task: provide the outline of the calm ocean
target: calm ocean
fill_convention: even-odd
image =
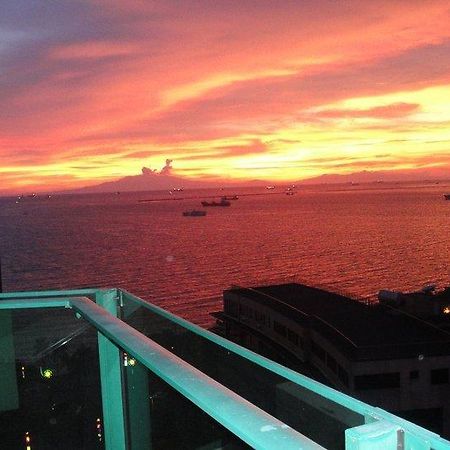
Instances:
[[[227,208],[209,208],[207,217],[182,217],[183,210],[201,207],[199,198],[157,201],[161,198],[173,198],[166,193],[133,193],[26,198],[17,204],[10,198],[0,198],[0,252],[2,263],[4,291],[111,286],[124,288],[202,326],[209,326],[214,322],[209,313],[221,309],[221,292],[232,285],[252,286],[276,282],[300,281],[362,298],[373,298],[380,289],[414,290],[430,282],[442,287],[450,284],[450,201],[444,201],[442,194],[450,191],[450,183],[411,185],[384,184],[307,187],[298,188],[296,195],[288,196],[281,190],[267,191],[263,188],[232,191],[187,191],[176,193],[178,197],[212,196],[237,193],[241,196]],[[140,202],[143,198],[155,201]]]

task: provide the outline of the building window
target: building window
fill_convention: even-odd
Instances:
[[[312,352],[313,354],[323,361],[325,361],[326,355],[326,353],[323,348],[313,341],[312,342],[311,346]]]
[[[332,371],[336,373],[337,371],[337,364],[336,360],[330,355],[328,354],[326,355],[327,361],[327,367],[331,369]]]
[[[252,319],[253,317],[253,309],[248,306],[244,305],[241,305],[240,308],[240,313],[241,319],[245,320],[246,319]]]
[[[366,375],[355,376],[355,389],[360,390],[381,389],[385,389],[396,388],[400,387],[400,374],[397,372],[393,373],[375,374]]]
[[[449,372],[448,368],[440,368],[442,369],[437,369],[431,370],[431,376],[430,380],[432,385],[441,384],[445,384],[449,383]]]
[[[255,319],[259,322],[263,321],[264,317],[264,315],[258,311],[256,309],[255,311]]]
[[[304,349],[304,341],[302,337],[299,337],[299,344],[301,349]]]
[[[409,376],[410,380],[415,380],[419,378],[419,371],[417,370],[412,370],[414,371],[410,371]]]
[[[238,317],[238,306],[235,302],[229,301],[225,303],[225,312],[234,317]]]
[[[286,327],[278,322],[276,321],[274,321],[273,324],[273,328],[276,333],[280,335],[285,337],[286,335]]]
[[[299,341],[299,337],[297,333],[289,329],[288,330],[288,337],[289,341],[298,346]]]
[[[344,385],[349,386],[349,377],[347,372],[343,367],[338,364],[338,376]]]
[[[266,325],[267,323],[266,315],[265,314],[260,312],[256,310],[255,311],[255,320],[259,323],[263,325]]]

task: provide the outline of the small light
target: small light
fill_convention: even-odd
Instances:
[[[47,379],[48,379],[52,378],[53,374],[53,370],[49,368],[42,370],[42,376]]]
[[[29,432],[26,432],[25,435],[26,450],[31,450],[31,438]]]
[[[98,418],[96,420],[96,425],[97,435],[99,442],[102,442],[102,433],[101,420],[102,419]]]
[[[136,364],[136,360],[133,358],[128,356],[128,354],[124,352],[123,355],[123,364],[125,367],[130,366],[135,366]]]
[[[446,314],[450,314],[450,306],[447,306],[443,308],[443,313]]]

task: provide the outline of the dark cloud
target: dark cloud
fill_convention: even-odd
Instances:
[[[98,164],[100,165],[87,165],[73,166],[69,167],[72,169],[79,170],[97,170],[102,168],[102,165]]]
[[[155,169],[151,169],[147,167],[143,167],[142,170],[142,174],[145,176],[152,176],[157,174],[157,170]]]
[[[171,159],[166,159],[165,164],[165,166],[161,169],[160,174],[163,175],[169,175],[171,172],[173,168],[171,164],[172,164],[173,160]]]
[[[142,174],[145,176],[155,176],[157,175],[162,176],[166,176],[171,174],[173,168],[171,164],[172,164],[173,160],[169,159],[166,159],[165,164],[159,172],[158,171],[157,169],[151,169],[147,167],[143,167],[142,170]]]

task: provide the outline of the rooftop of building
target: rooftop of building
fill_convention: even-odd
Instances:
[[[321,289],[296,283],[246,288],[236,288],[229,290],[267,306],[301,323],[308,321],[314,329],[332,339],[344,351],[351,352],[355,359],[377,359],[410,357],[415,356],[450,355],[450,334],[420,319],[379,305],[369,306],[348,297]]]

